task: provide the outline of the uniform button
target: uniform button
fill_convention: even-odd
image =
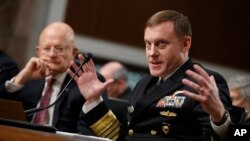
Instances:
[[[133,135],[134,132],[131,128],[128,132],[129,135]]]
[[[128,109],[128,113],[131,114],[134,112],[134,107],[132,106],[130,106],[126,109]]]
[[[169,126],[167,125],[163,125],[162,128],[163,133],[166,135],[168,134],[169,130]]]
[[[151,132],[151,135],[156,135],[157,133],[157,131],[155,130],[151,130],[150,134]]]

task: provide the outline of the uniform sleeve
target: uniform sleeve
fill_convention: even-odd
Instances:
[[[90,128],[97,136],[111,139],[112,140],[117,140],[119,136],[120,127],[120,123],[112,111],[106,106],[104,102],[102,102],[97,106],[86,114],[83,115],[83,120],[88,124]]]

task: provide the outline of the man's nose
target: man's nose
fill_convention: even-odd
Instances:
[[[49,51],[48,55],[52,56],[56,56],[57,54],[54,48],[55,47],[51,47],[50,51]]]
[[[158,50],[156,46],[154,45],[152,45],[149,51],[149,55],[153,56],[158,54]]]

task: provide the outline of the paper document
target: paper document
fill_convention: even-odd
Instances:
[[[84,141],[82,140],[87,141],[111,141],[110,139],[104,138],[93,136],[82,135],[73,133],[66,132],[56,131],[56,134],[64,136],[71,138],[75,141]]]

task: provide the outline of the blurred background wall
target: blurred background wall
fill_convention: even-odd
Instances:
[[[36,55],[34,49],[37,44],[39,34],[44,26],[53,21],[63,21],[72,26],[77,35],[76,40],[76,44],[81,52],[90,52],[94,55],[94,59],[97,69],[104,63],[111,60],[121,61],[129,69],[129,82],[132,87],[142,76],[148,73],[148,70],[145,58],[143,37],[144,23],[151,15],[160,10],[167,9],[171,9],[179,11],[188,16],[193,26],[193,36],[191,52],[190,56],[195,60],[204,64],[208,67],[219,72],[226,78],[236,74],[250,74],[249,44],[250,22],[250,1],[244,0],[222,0],[218,1],[214,0],[180,0],[176,1],[170,0],[128,0],[124,1],[120,0],[0,0],[0,47],[17,61],[21,69],[25,64],[29,58]]]

